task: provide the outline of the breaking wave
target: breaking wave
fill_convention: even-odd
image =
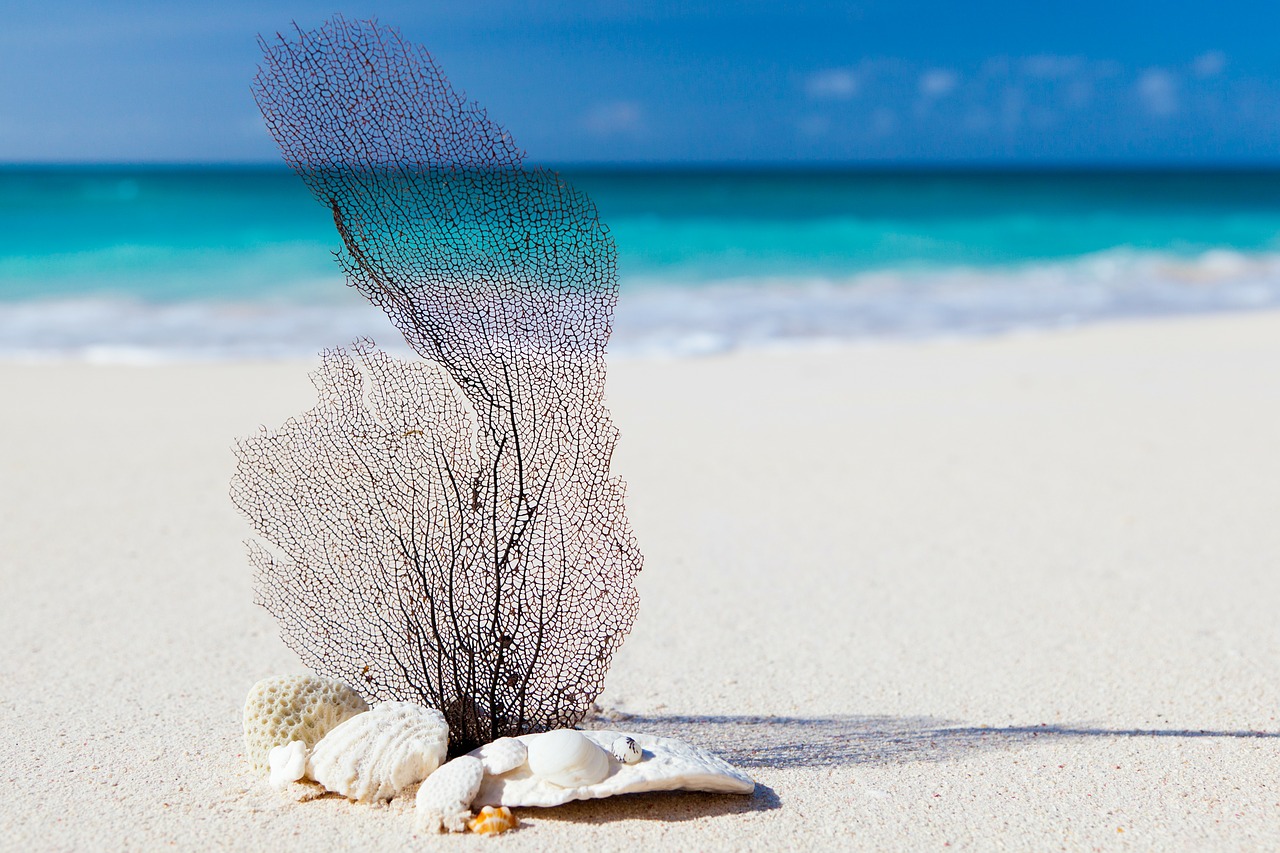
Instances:
[[[814,342],[991,334],[1114,319],[1280,307],[1280,254],[1213,250],[1189,257],[1160,253],[1111,250],[1072,259],[990,267],[863,271],[844,277],[743,277],[691,280],[625,277],[610,351],[622,355],[686,355],[722,352],[745,347],[805,345]],[[0,301],[0,359],[28,361],[65,360],[142,363],[310,357],[324,348],[367,336],[394,346],[397,335],[381,315],[350,291],[320,301],[306,296],[312,288],[300,288],[287,297],[163,300],[104,295]]]

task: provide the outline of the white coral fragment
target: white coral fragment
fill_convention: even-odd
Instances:
[[[258,682],[249,690],[244,707],[243,726],[247,760],[257,769],[268,769],[270,750],[300,740],[308,750],[332,729],[352,717],[368,710],[368,704],[346,684],[338,680],[311,675],[271,676]]]
[[[429,776],[419,789],[416,797],[414,825],[415,831],[421,834],[435,832],[465,832],[468,828],[468,822],[471,817],[471,805],[481,786],[485,773],[482,761],[472,755],[465,755],[448,762]]]
[[[612,731],[585,731],[574,733],[594,744],[605,757],[608,775],[594,783],[567,787],[534,772],[535,740],[557,732],[520,736],[530,751],[530,761],[504,774],[486,775],[472,803],[476,806],[541,807],[553,806],[576,800],[608,797],[619,794],[652,791],[683,790],[725,793],[751,793],[756,785],[752,779],[723,760],[700,748],[678,739]],[[641,752],[641,760],[633,764],[624,763],[611,754],[610,749],[620,738],[631,738]]]
[[[315,746],[308,764],[308,775],[326,789],[362,803],[391,799],[405,788],[426,778],[445,761],[448,744],[448,727],[441,712],[409,702],[386,702],[335,727]]]
[[[481,761],[486,774],[497,775],[508,772],[525,763],[528,755],[527,746],[517,737],[504,737],[479,747],[470,754]]]
[[[270,775],[270,784],[277,788],[283,788],[294,782],[301,780],[306,773],[307,761],[307,747],[303,741],[292,741],[286,745],[271,748],[269,755]]]

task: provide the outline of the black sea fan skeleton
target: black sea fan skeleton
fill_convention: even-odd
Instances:
[[[633,582],[642,562],[623,510],[624,483],[609,473],[616,434],[603,400],[605,352],[617,291],[615,248],[591,201],[548,170],[524,167],[523,154],[483,110],[453,90],[428,53],[374,22],[350,22],[338,17],[318,29],[267,44],[253,93],[285,159],[332,214],[344,248],[338,255],[351,285],[384,311],[422,360],[400,361],[366,342],[326,352],[315,376],[319,404],[281,427],[239,441],[232,498],[270,547],[250,542],[257,599],[278,621],[284,638],[316,672],[347,681],[369,700],[407,699],[436,707],[447,715],[454,754],[496,738],[576,724],[600,692],[609,661],[634,621],[639,601]]]

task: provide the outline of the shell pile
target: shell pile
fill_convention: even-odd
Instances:
[[[414,826],[418,833],[470,831],[481,834],[503,833],[519,824],[509,808],[554,806],[570,801],[649,791],[682,790],[749,794],[755,789],[755,781],[713,754],[678,739],[632,733],[564,729],[496,740],[445,764],[449,729],[441,712],[408,702],[388,702],[357,712],[344,684],[319,678],[303,682],[268,679],[253,687],[245,708],[245,735],[250,761],[259,767],[270,764],[270,783],[280,787],[305,778],[359,803],[391,799],[421,781],[416,796]]]

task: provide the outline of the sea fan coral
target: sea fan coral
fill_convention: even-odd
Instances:
[[[563,727],[579,721],[601,688],[609,660],[634,621],[638,600],[633,581],[642,561],[623,511],[623,483],[609,472],[616,433],[604,404],[605,352],[617,290],[614,246],[591,201],[550,171],[526,167],[510,136],[452,88],[426,51],[405,42],[395,30],[336,18],[321,28],[267,45],[254,95],[286,159],[331,213],[345,249],[339,255],[350,284],[383,310],[423,361],[401,361],[360,341],[352,351],[330,350],[315,378],[320,403],[300,417],[240,442],[232,498],[273,550],[253,544],[258,600],[279,620],[284,638],[317,673],[346,680],[370,700],[408,700],[439,708],[448,720],[454,754],[500,737]]]

